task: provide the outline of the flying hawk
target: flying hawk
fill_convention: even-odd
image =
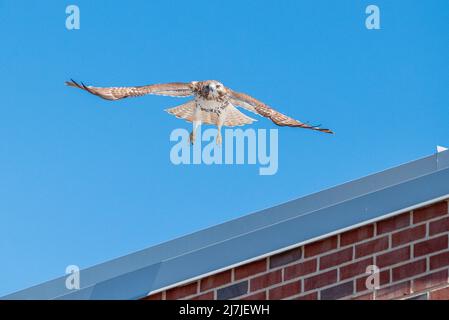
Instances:
[[[87,86],[71,80],[66,85],[82,89],[90,93],[107,100],[117,100],[132,97],[136,97],[150,94],[177,97],[188,97],[193,95],[194,99],[182,105],[165,110],[169,113],[179,118],[185,119],[193,124],[193,129],[190,135],[190,140],[193,145],[195,141],[197,129],[202,123],[216,125],[218,129],[216,140],[217,145],[222,143],[221,130],[222,126],[234,127],[250,124],[256,120],[249,117],[239,111],[236,107],[240,107],[254,113],[270,119],[278,126],[285,126],[309,129],[319,131],[326,133],[333,133],[331,130],[322,128],[304,123],[289,117],[281,113],[252,97],[243,93],[236,92],[226,87],[221,83],[215,80],[199,81],[195,81],[188,83],[176,83],[158,84],[134,87],[99,87]]]

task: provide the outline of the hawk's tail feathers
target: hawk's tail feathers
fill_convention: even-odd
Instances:
[[[164,110],[178,118],[188,120],[186,121],[193,122],[193,118],[195,107],[195,101],[191,101],[184,104],[168,109]]]
[[[244,114],[232,105],[231,104],[228,108],[226,116],[226,121],[225,119],[224,125],[229,127],[242,126],[249,124],[251,124],[257,120],[250,117]]]

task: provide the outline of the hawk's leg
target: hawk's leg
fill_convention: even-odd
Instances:
[[[225,105],[223,109],[220,109],[218,113],[217,130],[217,134],[216,141],[217,145],[221,145],[222,144],[222,140],[221,129],[224,123],[225,123],[227,112],[227,108],[225,108],[229,105]]]
[[[198,128],[201,124],[201,121],[193,121],[193,129],[191,133],[190,134],[189,140],[191,144],[194,144],[196,139],[196,132]]]
[[[217,130],[216,143],[217,145],[221,145],[222,144],[222,140],[221,129],[222,125],[220,124],[217,125]]]

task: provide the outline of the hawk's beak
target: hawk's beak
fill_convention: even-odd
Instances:
[[[210,98],[211,97],[214,95],[214,90],[209,86],[205,86],[203,90],[204,90],[204,94],[205,96]]]

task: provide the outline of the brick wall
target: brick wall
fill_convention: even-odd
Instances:
[[[435,204],[370,224],[315,242],[215,274],[187,284],[152,294],[146,298],[151,300],[174,299],[210,300],[215,299],[363,299],[449,299],[449,284],[448,280],[449,260],[449,225],[448,202],[444,201]],[[367,276],[366,267],[374,264],[379,267],[380,288],[373,290],[366,289]]]

